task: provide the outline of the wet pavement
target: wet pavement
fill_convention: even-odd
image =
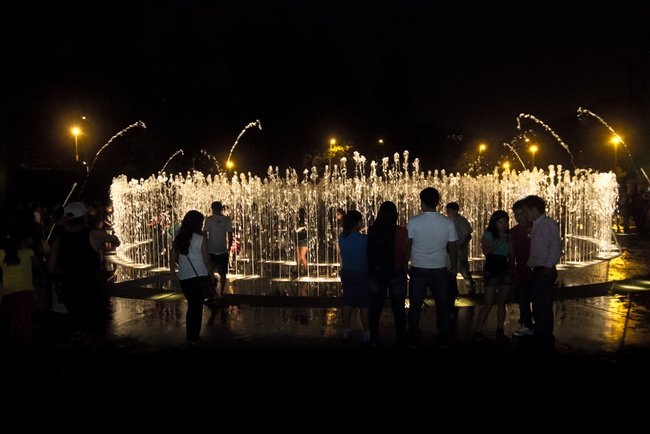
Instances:
[[[162,289],[156,278],[137,285],[115,285],[112,299],[113,315],[106,344],[93,350],[72,348],[54,334],[56,320],[48,316],[39,317],[35,323],[34,347],[30,352],[7,354],[5,361],[20,372],[29,371],[31,386],[89,388],[93,390],[124,389],[138,383],[151,392],[159,389],[169,391],[210,384],[227,389],[229,394],[250,396],[252,383],[255,394],[265,398],[280,396],[289,401],[300,401],[306,392],[314,394],[313,399],[353,399],[340,391],[341,383],[363,388],[359,396],[372,400],[391,401],[423,387],[435,387],[446,381],[464,387],[490,386],[522,378],[532,381],[546,378],[588,386],[594,383],[622,386],[621,382],[607,383],[606,379],[624,375],[628,385],[648,381],[647,367],[650,360],[650,244],[646,238],[628,236],[620,241],[625,253],[600,269],[601,282],[556,288],[555,299],[555,351],[539,352],[527,338],[511,338],[505,342],[495,340],[495,308],[491,313],[485,328],[488,340],[479,344],[472,341],[472,330],[481,297],[462,294],[457,301],[458,311],[454,324],[454,341],[448,349],[435,346],[435,308],[428,299],[422,312],[421,325],[424,335],[421,347],[403,348],[395,345],[392,314],[388,305],[381,318],[383,345],[379,348],[369,348],[362,343],[359,330],[343,345],[337,336],[341,300],[328,289],[319,296],[301,296],[283,290],[275,295],[259,295],[255,290],[238,292],[238,285],[213,308],[205,307],[200,343],[193,348],[185,348],[185,303],[181,294]],[[507,307],[506,336],[518,328],[518,306],[511,304]]]

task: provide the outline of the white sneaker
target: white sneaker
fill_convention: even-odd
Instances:
[[[513,332],[513,335],[519,337],[526,336],[530,336],[534,335],[534,330],[525,326],[524,324],[520,329]]]

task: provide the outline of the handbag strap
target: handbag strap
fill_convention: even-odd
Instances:
[[[193,265],[193,264],[189,257],[189,252],[188,250],[188,255],[186,255],[187,259],[191,266],[197,277],[200,277],[197,272],[194,266]]]

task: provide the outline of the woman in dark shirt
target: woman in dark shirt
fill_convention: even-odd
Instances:
[[[398,345],[404,344],[406,333],[406,316],[404,307],[406,294],[406,256],[405,251],[408,234],[407,229],[397,224],[398,214],[396,205],[390,201],[381,203],[376,220],[368,230],[368,262],[370,277],[370,301],[369,322],[371,341],[374,345],[380,344],[379,327],[381,315],[385,301],[386,293],[390,296],[396,332],[396,340]]]

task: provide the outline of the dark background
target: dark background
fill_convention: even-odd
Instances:
[[[648,167],[648,142],[650,107],[650,12],[644,2],[463,2],[306,0],[302,1],[205,1],[59,2],[49,5],[28,1],[9,1],[2,4],[2,92],[0,140],[2,201],[13,202],[34,198],[61,203],[74,180],[84,180],[85,167],[74,163],[74,141],[69,128],[76,123],[84,132],[79,138],[80,158],[89,164],[101,146],[118,131],[141,119],[148,129],[131,129],[103,151],[88,179],[88,196],[105,197],[111,177],[121,173],[138,178],[157,172],[178,148],[186,151],[169,164],[170,171],[215,170],[213,161],[199,151],[204,150],[223,164],[236,137],[248,123],[260,119],[263,130],[248,129],[232,155],[237,169],[263,175],[268,166],[304,168],[327,149],[330,136],[373,159],[408,149],[425,170],[439,168],[465,172],[476,155],[478,142],[489,144],[483,160],[490,166],[512,158],[501,143],[515,138],[517,114],[530,113],[550,125],[572,149],[578,166],[611,171],[614,158],[607,130],[593,120],[578,121],[576,108],[587,107],[604,118],[625,140],[638,165]],[[537,165],[569,164],[565,150],[539,127],[530,122],[524,124],[540,147],[536,160]],[[621,176],[635,175],[623,148],[618,151]],[[520,147],[527,164],[531,155]]]

